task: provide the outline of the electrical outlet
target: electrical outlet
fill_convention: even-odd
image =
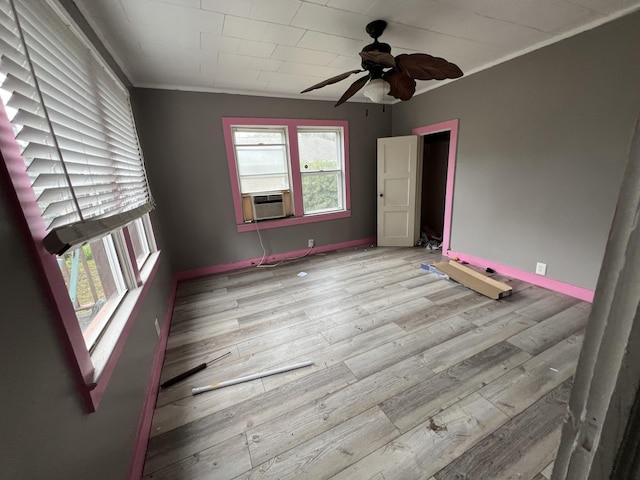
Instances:
[[[541,275],[546,275],[547,268],[547,264],[545,263],[537,262],[536,267],[535,273]]]
[[[158,337],[160,337],[160,328],[159,323],[157,317],[154,322],[156,330]]]
[[[315,246],[315,242],[314,239],[309,239],[308,242],[308,248],[313,248]]]

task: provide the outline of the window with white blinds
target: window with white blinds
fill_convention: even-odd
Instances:
[[[0,93],[13,127],[48,233],[45,244],[51,253],[57,253],[118,228],[149,211],[152,203],[127,91],[58,7],[48,1],[18,0],[0,0]]]

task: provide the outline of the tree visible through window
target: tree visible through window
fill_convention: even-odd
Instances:
[[[343,208],[343,188],[342,173],[343,169],[341,131],[337,129],[313,129],[299,128],[298,133],[298,145],[304,209],[304,214],[309,214],[339,210]]]
[[[86,343],[87,348],[91,349],[108,323],[110,317],[127,289],[118,260],[114,244],[111,236],[107,236],[67,252],[58,258],[58,263]]]
[[[263,228],[272,228],[299,223],[306,223],[336,219],[350,216],[348,131],[348,122],[341,120],[226,118],[222,118],[234,204],[235,216],[239,231],[248,231],[257,228],[256,222],[260,221]],[[282,201],[286,217],[270,217],[254,220],[251,212],[256,197],[274,193],[274,203]]]

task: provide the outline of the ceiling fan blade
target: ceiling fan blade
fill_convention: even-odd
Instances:
[[[366,84],[369,79],[369,74],[360,78],[353,83],[342,96],[339,100],[334,106],[335,107],[340,105],[350,98],[357,92]]]
[[[415,80],[403,72],[393,70],[383,76],[383,79],[387,81],[390,85],[390,89],[389,94],[395,98],[405,101],[410,99],[415,92],[416,86]]]
[[[396,67],[396,63],[394,57],[389,53],[374,50],[372,51],[364,51],[360,52],[361,58],[365,61],[372,62],[372,63],[386,67]]]
[[[323,81],[304,90],[300,93],[305,93],[316,89],[342,81],[348,77],[353,74],[362,72],[363,70],[358,69],[346,72],[331,78]]]
[[[400,54],[395,59],[397,68],[412,78],[420,80],[432,80],[430,79],[443,80],[449,78],[458,78],[464,75],[458,66],[442,58],[422,53],[414,54]]]

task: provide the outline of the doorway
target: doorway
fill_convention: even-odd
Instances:
[[[420,242],[422,224],[430,227],[441,240],[442,255],[449,254],[454,188],[454,184],[458,128],[458,119],[443,122],[413,129],[412,135],[382,138],[377,139],[377,184],[378,188],[377,217],[377,245],[382,246],[415,246]],[[429,152],[426,158],[422,153],[427,144]],[[441,158],[445,152],[446,161]],[[444,213],[441,209],[444,201]]]
[[[439,179],[435,173],[433,182],[441,188],[443,184],[445,189],[444,198],[444,211],[442,227],[442,254],[447,255],[450,250],[450,239],[452,224],[452,217],[454,197],[454,186],[456,166],[457,148],[457,143],[459,124],[459,119],[453,119],[448,121],[416,128],[412,130],[412,134],[425,137],[425,142],[430,141],[429,137],[434,136],[434,140],[444,143],[444,137],[437,135],[444,134],[448,138],[447,147],[447,155],[445,180]],[[422,182],[428,182],[429,173],[428,169],[430,160],[426,160],[423,166],[425,170],[423,170]],[[423,185],[421,205],[425,198],[429,193],[425,193],[425,189],[430,187]],[[422,210],[420,217],[422,226]],[[438,199],[442,195],[438,192]],[[439,148],[443,149],[442,144]]]
[[[440,249],[442,245],[445,219],[445,207],[448,163],[451,132],[446,131],[423,135],[422,182],[420,208],[420,245],[433,250]]]

